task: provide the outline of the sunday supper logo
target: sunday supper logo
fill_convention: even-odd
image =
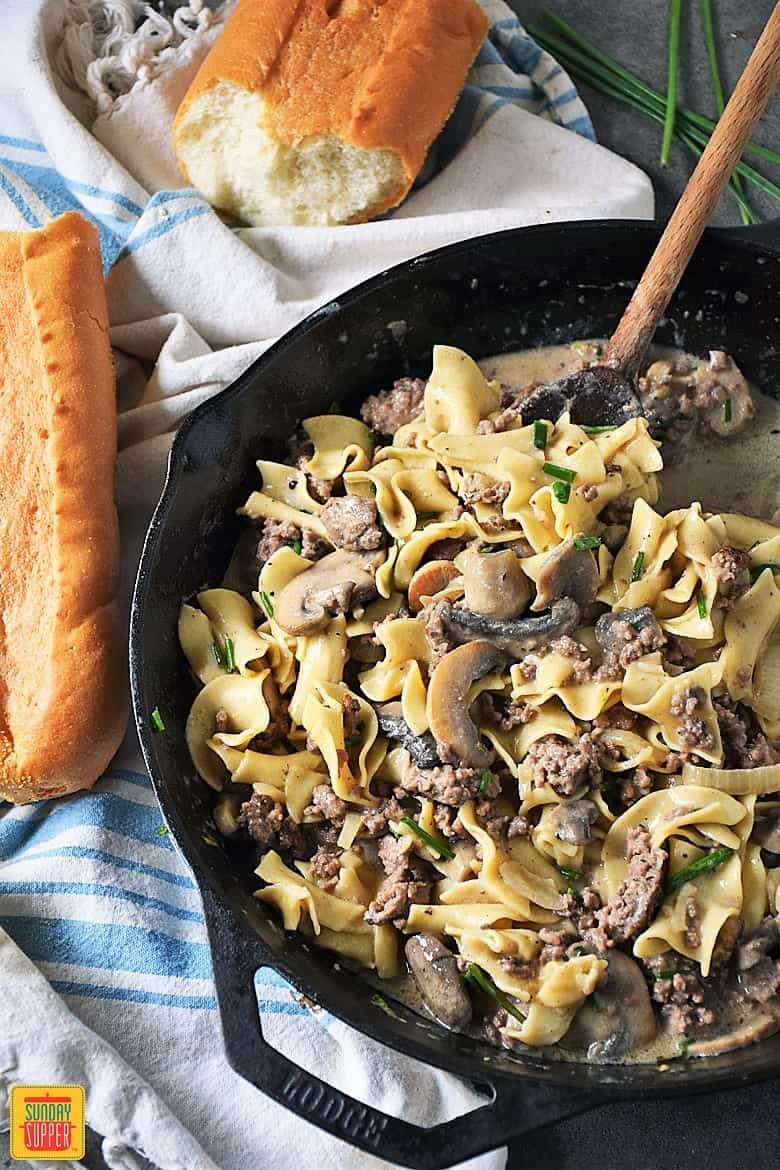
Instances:
[[[16,1160],[48,1160],[81,1161],[85,1152],[85,1093],[83,1085],[17,1085],[10,1089],[10,1156]]]

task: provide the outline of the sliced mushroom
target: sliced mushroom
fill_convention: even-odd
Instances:
[[[579,425],[619,426],[629,419],[643,415],[640,401],[622,373],[600,365],[593,368],[576,371],[552,383],[540,386],[518,402],[524,424],[537,420],[557,421],[567,410],[573,422]]]
[[[773,854],[780,854],[780,808],[774,808],[766,815],[762,815],[761,804],[756,805],[756,818],[752,832],[752,838],[764,849]]]
[[[644,606],[634,609],[630,608],[603,614],[596,623],[595,630],[596,640],[605,652],[619,652],[625,645],[625,638],[619,627],[627,622],[639,636],[647,627],[653,630],[660,644],[663,640],[663,633],[650,606]]]
[[[472,641],[447,653],[436,666],[429,684],[427,705],[429,725],[437,744],[439,757],[443,762],[479,768],[488,768],[496,754],[481,742],[479,730],[470,716],[467,700],[468,690],[474,682],[505,662],[504,654],[489,641]]]
[[[614,1060],[650,1043],[655,1038],[657,1029],[656,1020],[645,979],[638,964],[620,950],[614,949],[609,952],[606,980],[582,1006],[567,1033],[567,1039],[586,1049],[588,1060]]]
[[[410,609],[414,613],[418,613],[422,607],[422,598],[433,596],[448,585],[455,577],[459,576],[459,571],[451,560],[435,560],[424,564],[413,574],[408,590],[408,600]]]
[[[590,842],[592,838],[592,827],[598,818],[599,813],[597,807],[592,801],[585,799],[567,801],[553,809],[550,815],[550,822],[554,828],[556,838],[578,846],[584,845]]]
[[[687,1049],[687,1056],[692,1057],[711,1056],[733,1051],[746,1047],[776,1032],[780,1027],[780,1017],[759,1012],[757,1015],[741,1026],[723,1035],[711,1039],[695,1041]]]
[[[373,598],[376,594],[374,573],[386,556],[384,551],[353,551],[341,549],[326,556],[292,579],[278,594],[274,603],[274,612],[277,623],[288,633],[295,636],[308,635],[324,628],[333,615],[344,612],[353,604]]]
[[[409,727],[403,716],[401,704],[397,702],[391,702],[375,709],[380,730],[387,738],[399,742],[409,753],[412,759],[420,768],[430,769],[441,765],[434,737],[429,732],[418,737]]]
[[[512,550],[503,550],[496,552],[478,552],[472,548],[466,556],[463,573],[464,581],[465,604],[470,611],[488,617],[500,619],[514,618],[524,611],[530,598],[530,584],[521,566],[521,561]]]
[[[598,567],[592,552],[586,549],[576,549],[573,542],[569,540],[560,545],[543,562],[536,583],[537,595],[531,607],[533,611],[547,610],[554,601],[564,598],[572,598],[582,610],[595,600],[598,587]]]
[[[433,935],[423,933],[411,936],[405,946],[405,953],[411,974],[423,1000],[434,1016],[451,1029],[464,1030],[470,1022],[472,1015],[471,1002],[458,971],[456,957]]]
[[[441,616],[450,637],[460,643],[468,643],[475,639],[487,640],[515,659],[522,658],[525,653],[575,629],[580,621],[580,609],[572,598],[564,598],[554,604],[549,612],[533,618],[498,619],[488,618],[457,606],[451,607]]]

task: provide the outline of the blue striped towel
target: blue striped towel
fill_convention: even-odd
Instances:
[[[97,119],[80,98],[56,90],[49,67],[61,28],[63,0],[30,0],[6,10],[0,62],[0,228],[35,227],[67,209],[76,209],[98,226],[106,275],[118,384],[120,450],[116,490],[123,544],[123,588],[127,602],[145,528],[160,490],[171,430],[192,407],[227,384],[280,335],[313,309],[373,273],[427,249],[490,230],[560,219],[653,215],[651,186],[637,170],[594,144],[591,122],[568,77],[528,36],[503,2],[483,0],[492,25],[456,111],[435,146],[420,182],[402,207],[379,223],[332,229],[229,229],[191,188],[181,188],[168,148],[170,114],[197,62],[198,54],[134,91]],[[294,1119],[233,1074],[223,1058],[202,914],[193,881],[168,838],[132,732],[111,768],[92,792],[22,809],[0,804],[0,988],[16,987],[0,1031],[0,1087],[7,1082],[86,1081],[88,1121],[105,1137],[104,1152],[111,1166],[130,1166],[138,1149],[163,1168],[275,1166],[282,1170],[312,1163],[343,1168],[376,1163]],[[273,971],[256,977],[264,1030],[288,1054],[351,1092],[424,1125],[456,1115],[478,1102],[471,1087],[382,1049],[324,1013],[310,1013]],[[478,1160],[483,1167],[499,1167],[500,1153]]]

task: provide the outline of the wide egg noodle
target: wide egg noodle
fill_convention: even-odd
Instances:
[[[295,657],[299,664],[296,684],[289,706],[290,716],[296,724],[306,727],[304,713],[306,704],[318,685],[338,684],[342,681],[346,657],[346,620],[342,614],[332,619],[324,631],[301,637],[296,640]]]
[[[726,617],[724,629],[726,642],[721,658],[724,682],[732,698],[750,702],[752,695],[754,670],[764,648],[771,638],[780,620],[780,590],[772,572],[765,571],[760,573],[752,587],[735,602]]]
[[[497,383],[488,383],[476,362],[463,351],[451,346],[436,345],[433,352],[433,368],[425,390],[424,404],[425,422],[435,432],[444,432],[458,434],[467,434],[475,432],[478,423],[492,412],[497,410],[499,405],[499,389]]]
[[[673,695],[682,695],[694,687],[704,696],[696,707],[695,717],[703,723],[709,738],[708,742],[698,744],[694,749],[697,755],[716,765],[722,763],[723,755],[720,728],[712,701],[712,691],[720,683],[724,662],[708,662],[682,674],[670,677],[665,670],[658,652],[630,663],[625,673],[622,690],[622,701],[625,706],[653,721],[660,727],[664,740],[669,747],[677,751],[686,751],[686,745],[681,741],[680,736],[686,716],[672,714],[670,707]]]
[[[371,805],[377,802],[370,792],[370,783],[385,756],[385,746],[377,742],[378,722],[374,709],[362,696],[350,691],[344,684],[320,682],[314,685],[304,704],[302,722],[311,741],[316,744],[326,763],[334,792],[341,798],[358,804]],[[348,697],[358,704],[356,742],[347,743],[344,724],[344,700]]]
[[[213,737],[225,747],[238,748],[247,746],[252,739],[266,730],[270,721],[270,712],[261,687],[268,671],[253,677],[245,677],[235,674],[225,674],[211,681],[198,694],[191,708],[185,730],[186,741],[195,766],[202,779],[213,788],[221,789],[226,776],[224,765],[208,744]],[[225,712],[230,732],[216,732],[217,712]]]
[[[423,664],[427,667],[433,660],[433,651],[422,623],[413,618],[401,618],[381,623],[376,627],[375,637],[385,651],[385,657],[373,667],[359,675],[360,689],[372,702],[384,702],[401,696],[405,681],[413,664]]]
[[[330,414],[307,418],[303,424],[303,430],[314,447],[314,454],[304,464],[305,471],[315,479],[334,481],[345,473],[363,470],[370,466],[374,444],[369,428],[357,419],[341,415]]]

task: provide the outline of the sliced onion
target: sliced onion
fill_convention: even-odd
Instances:
[[[760,795],[780,791],[780,764],[767,765],[750,769],[745,768],[731,769],[708,768],[687,763],[683,765],[682,773],[670,779],[670,785],[685,784],[693,784],[705,786],[737,796],[752,794]]]
[[[756,664],[753,683],[753,708],[764,718],[773,722],[780,718],[780,640],[774,640],[768,644]]]

